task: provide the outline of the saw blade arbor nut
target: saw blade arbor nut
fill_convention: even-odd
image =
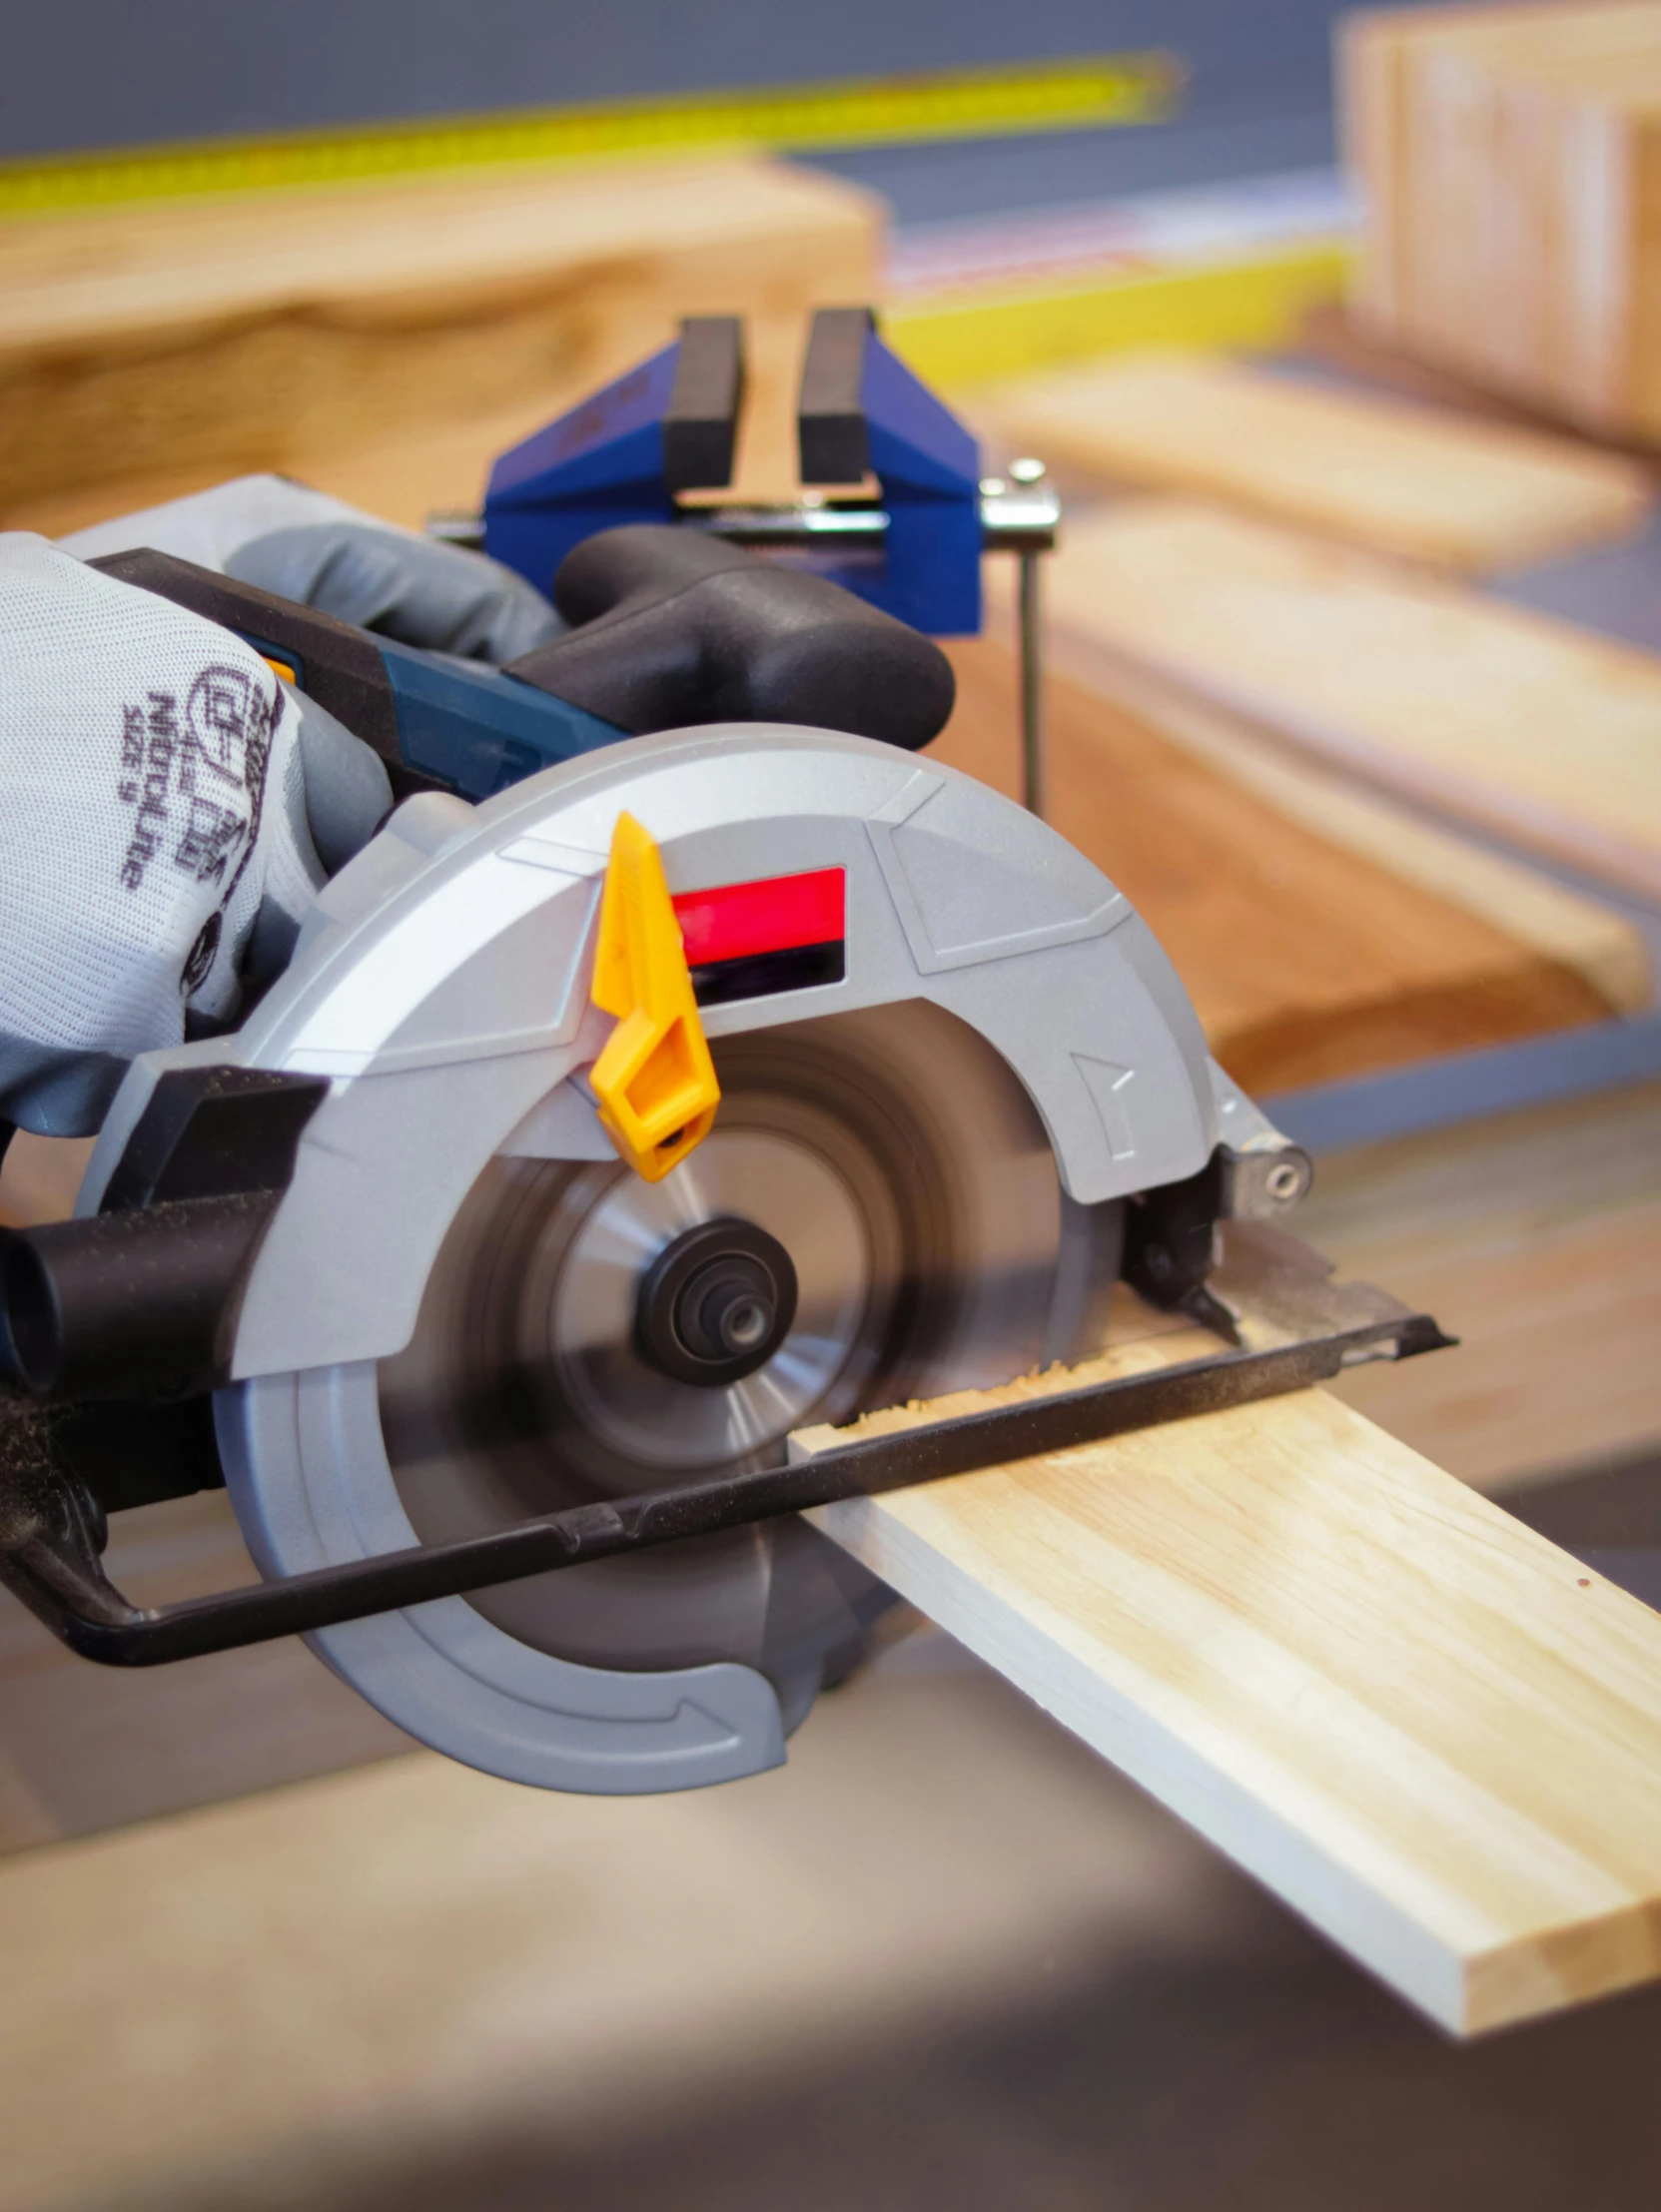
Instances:
[[[783,1244],[756,1225],[733,1216],[721,1216],[688,1229],[665,1246],[642,1277],[637,1309],[636,1340],[643,1357],[674,1379],[709,1387],[727,1386],[758,1370],[782,1344],[794,1320],[798,1296],[797,1273]]]

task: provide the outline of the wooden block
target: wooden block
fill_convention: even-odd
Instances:
[[[1661,244],[1661,8],[1642,0],[1626,4],[1389,10],[1348,18],[1337,41],[1346,155],[1361,184],[1366,211],[1354,309],[1374,335],[1609,433],[1661,436],[1661,315],[1653,301]]]
[[[1555,419],[1542,401],[1517,392],[1500,392],[1492,384],[1429,362],[1365,327],[1341,305],[1327,304],[1310,311],[1295,336],[1294,352],[1331,366],[1347,379],[1433,405],[1442,412],[1470,420],[1550,431]],[[1583,446],[1621,452],[1653,471],[1655,455],[1643,442],[1597,425],[1577,424],[1576,434]]]
[[[1139,487],[1199,494],[1439,568],[1474,572],[1514,566],[1632,531],[1652,504],[1648,472],[1633,462],[1558,438],[1459,419],[1378,396],[1335,392],[1216,358],[1170,355],[1111,360],[1009,386],[990,396],[985,411],[1008,443],[1034,449],[1056,464]]]
[[[1661,895],[1661,662],[1642,652],[1437,581],[1239,516],[1182,502],[1133,502],[1073,524],[1050,586],[1051,620],[1079,654],[1123,665],[1159,678],[1278,739],[1341,763],[1346,770],[1649,898]]]
[[[263,194],[13,223],[0,230],[0,514],[33,522],[68,491],[143,480],[146,490],[266,467],[315,474],[319,459],[488,420],[492,438],[520,434],[670,339],[684,313],[747,313],[755,407],[748,489],[795,471],[789,415],[810,307],[875,297],[884,224],[880,204],[851,185],[760,160],[518,170],[421,182]]]
[[[1318,1390],[814,1513],[816,1524],[1432,2018],[1458,2034],[1496,2027],[1651,1978],[1661,1970],[1661,1619]]]
[[[1491,1043],[1608,1018],[1608,977],[1619,976],[1614,946],[1594,930],[1574,953],[1595,949],[1592,963],[1576,966],[1567,934],[1546,945],[1404,875],[1381,853],[1364,857],[1177,747],[1149,721],[1058,677],[1049,689],[1048,738],[1052,820],[1134,901],[1171,955],[1195,1000],[1214,1052],[1237,1079],[1261,1094],[1404,1064],[1478,1042]],[[951,646],[960,682],[959,709],[932,754],[1011,792],[1018,786],[1016,685],[1012,657],[995,639]],[[1617,923],[1619,953],[1631,953],[1631,932]]]

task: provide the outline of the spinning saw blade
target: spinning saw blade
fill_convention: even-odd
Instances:
[[[715,1131],[660,1183],[647,1183],[618,1163],[494,1159],[461,1205],[429,1281],[412,1344],[380,1368],[380,1406],[393,1478],[415,1531],[428,1543],[481,1533],[570,1505],[777,1462],[791,1429],[908,1398],[997,1382],[1091,1347],[1120,1258],[1120,1205],[1079,1206],[1065,1195],[1039,1116],[1005,1063],[956,1017],[914,1002],[727,1039],[716,1051],[723,1103]],[[762,1671],[780,1694],[788,1723],[850,1659],[888,1595],[802,1522],[776,1522],[484,1591],[468,1602],[517,1641],[565,1660],[626,1671],[737,1661]]]

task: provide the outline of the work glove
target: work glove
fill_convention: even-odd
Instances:
[[[84,560],[148,545],[324,611],[407,644],[503,664],[558,635],[564,626],[549,602],[513,571],[479,554],[432,542],[309,488],[274,475],[255,475],[74,533],[58,542]]]
[[[249,982],[266,980],[285,964],[304,916],[327,877],[367,841],[393,802],[384,766],[370,748],[287,689],[259,654],[226,631],[153,594],[108,578],[34,534],[0,533],[0,1117],[42,1134],[79,1135],[96,1129],[132,1056],[230,1022]]]

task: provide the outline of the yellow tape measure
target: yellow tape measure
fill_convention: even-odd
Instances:
[[[1155,122],[1171,112],[1184,79],[1181,63],[1165,52],[1135,52],[1046,63],[536,110],[434,123],[399,123],[358,130],[218,141],[0,163],[0,217],[133,201],[340,182],[508,163],[721,151],[795,151]]]

